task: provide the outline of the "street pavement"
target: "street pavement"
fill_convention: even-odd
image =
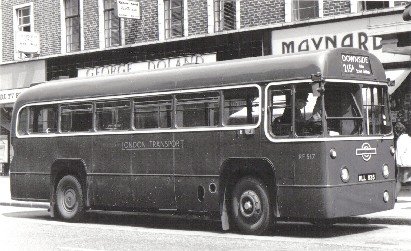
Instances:
[[[403,186],[401,191],[397,199],[397,203],[395,204],[394,209],[386,211],[370,214],[351,217],[347,217],[340,219],[336,223],[368,224],[380,224],[403,225],[411,225],[411,186]],[[49,205],[48,203],[38,202],[30,202],[11,200],[10,193],[10,181],[9,176],[0,176],[0,206],[28,207],[37,208],[47,208],[48,210]]]

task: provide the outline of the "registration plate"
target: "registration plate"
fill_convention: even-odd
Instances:
[[[359,182],[368,181],[372,181],[376,180],[376,174],[374,173],[369,173],[365,174],[361,174],[358,176],[358,180]]]

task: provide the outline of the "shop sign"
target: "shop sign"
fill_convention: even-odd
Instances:
[[[113,75],[122,73],[135,72],[133,73],[156,69],[173,68],[180,67],[189,64],[198,64],[216,62],[216,54],[214,53],[212,54],[192,55],[181,57],[172,58],[168,58],[150,61],[143,62],[122,64],[116,65],[117,64],[82,69],[78,69],[78,77],[90,77],[102,75]]]
[[[34,32],[16,31],[15,36],[15,41],[16,51],[24,53],[40,53],[40,35],[38,32]]]
[[[286,40],[281,42],[281,44],[277,44],[276,52],[282,54],[287,54],[299,52],[309,51],[320,50],[343,47],[357,48],[369,51],[369,50],[374,51],[382,49],[381,41],[381,37],[369,37],[367,33],[363,32],[352,33],[344,34],[338,34],[322,36],[311,36],[310,38],[302,37],[304,38]],[[277,48],[280,47],[281,49]]]
[[[140,2],[138,2],[127,0],[117,0],[117,4],[115,6],[115,15],[120,18],[140,19],[141,17]]]
[[[0,90],[0,104],[13,103],[15,102],[20,93],[26,89],[28,88],[24,88],[22,89],[4,90]]]
[[[378,24],[391,21],[388,17],[374,17],[372,18],[356,19],[344,21],[336,20],[331,23],[312,24],[307,26],[287,29],[277,30],[272,30],[272,55],[284,55],[296,53],[346,47],[362,49],[370,52],[377,56],[383,63],[397,61],[409,61],[409,55],[407,58],[402,55],[396,55],[389,53],[383,53],[382,48],[382,36],[370,35],[374,32],[369,28],[373,23]]]

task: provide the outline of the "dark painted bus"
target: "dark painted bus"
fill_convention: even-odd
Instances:
[[[388,83],[382,65],[374,55],[362,50],[344,48],[280,57],[268,56],[167,69],[107,76],[51,81],[34,86],[19,95],[14,107],[11,135],[11,195],[13,200],[41,201],[50,203],[50,212],[64,220],[80,221],[88,211],[99,210],[197,215],[221,221],[223,229],[234,229],[247,234],[261,234],[274,227],[277,220],[300,220],[310,222],[323,222],[345,217],[393,209],[395,176],[393,153],[393,138],[387,90]]]

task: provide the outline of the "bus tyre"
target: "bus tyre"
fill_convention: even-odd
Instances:
[[[273,219],[273,215],[267,186],[259,179],[252,177],[245,177],[240,179],[234,187],[232,195],[231,212],[231,222],[233,222],[236,228],[243,233],[248,234],[259,235],[265,233],[271,226]]]
[[[84,204],[82,188],[80,183],[76,177],[69,175],[62,178],[59,182],[56,189],[56,201],[57,211],[60,218],[67,221],[77,221],[81,220],[84,216],[85,212],[84,208]]]

